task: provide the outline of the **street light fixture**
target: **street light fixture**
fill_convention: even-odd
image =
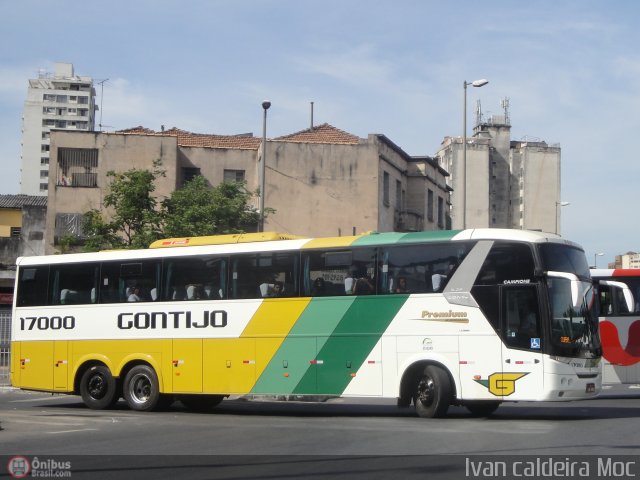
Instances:
[[[556,225],[555,232],[558,236],[559,234],[559,223],[560,211],[560,207],[562,207],[570,205],[570,202],[566,201],[556,201]]]
[[[462,184],[462,229],[466,228],[466,177],[467,163],[466,159],[467,147],[467,137],[466,133],[467,129],[467,86],[482,87],[490,82],[486,79],[481,79],[470,82],[463,81],[464,93],[463,120],[463,154],[461,182],[458,183],[458,185]]]
[[[262,155],[260,168],[259,213],[259,219],[258,232],[264,232],[264,218],[265,196],[265,179],[266,167],[265,169],[266,161],[266,131],[267,111],[271,105],[271,101],[262,101],[262,107],[264,112],[263,117],[263,128],[262,151]]]
[[[597,268],[597,257],[600,256],[604,256],[604,253],[595,253],[594,256],[594,268]]]

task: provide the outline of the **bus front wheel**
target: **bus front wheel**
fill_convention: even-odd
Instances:
[[[80,380],[79,388],[80,394],[86,406],[92,409],[105,409],[113,406],[118,400],[116,379],[112,375],[108,367],[101,365],[94,365],[85,371]]]
[[[448,374],[441,368],[434,365],[428,365],[424,370],[421,375],[418,376],[414,391],[413,399],[417,414],[423,418],[434,418],[443,417],[447,411],[451,401],[451,385]]]
[[[161,395],[159,389],[159,384],[157,375],[153,368],[147,365],[135,365],[126,375],[123,384],[123,395],[127,403],[131,409],[139,411],[148,411],[152,410],[158,406],[161,399]]]

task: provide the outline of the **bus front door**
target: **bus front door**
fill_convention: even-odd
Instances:
[[[542,328],[540,319],[539,300],[536,286],[531,284],[505,285],[501,287],[501,334],[503,339],[502,356],[502,375],[498,381],[494,382],[494,388],[500,392],[505,400],[535,400],[540,394],[540,386],[544,380],[542,348]]]

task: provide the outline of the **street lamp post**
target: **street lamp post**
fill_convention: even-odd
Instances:
[[[597,257],[600,256],[604,256],[604,253],[595,253],[594,256],[594,268],[597,268]]]
[[[556,225],[555,232],[558,236],[559,234],[559,226],[560,208],[566,206],[570,205],[570,202],[564,201],[556,201]]]
[[[259,219],[258,232],[264,232],[264,218],[265,196],[265,185],[266,163],[266,132],[267,110],[271,107],[271,102],[267,101],[262,101],[263,115],[263,128],[262,151],[262,155],[260,168],[259,207]]]
[[[466,228],[466,190],[467,192],[466,183],[466,177],[467,163],[466,159],[467,151],[467,137],[466,133],[467,129],[467,86],[470,85],[474,87],[481,87],[489,83],[489,81],[485,79],[481,79],[470,82],[464,81],[463,84],[464,89],[463,112],[463,156],[461,181],[457,184],[462,186],[462,229]]]

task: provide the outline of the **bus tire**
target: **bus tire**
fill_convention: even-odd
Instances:
[[[440,367],[433,365],[428,365],[418,377],[415,386],[413,399],[417,414],[423,418],[437,418],[445,416],[451,401],[451,383],[448,374]]]
[[[161,395],[159,389],[159,384],[157,375],[154,369],[147,365],[136,365],[127,372],[123,384],[123,395],[127,403],[132,410],[141,411],[151,411],[160,405]]]
[[[480,401],[476,402],[468,402],[463,405],[468,409],[472,416],[477,417],[486,417],[492,415],[499,406],[501,402],[495,401]]]
[[[220,404],[224,397],[223,395],[205,395],[196,394],[192,395],[184,395],[179,397],[180,400],[186,408],[190,410],[203,412],[208,411]]]
[[[108,367],[101,365],[93,365],[82,374],[79,385],[80,394],[86,406],[97,410],[110,408],[116,403],[119,398],[117,387],[117,382],[111,373]]]

